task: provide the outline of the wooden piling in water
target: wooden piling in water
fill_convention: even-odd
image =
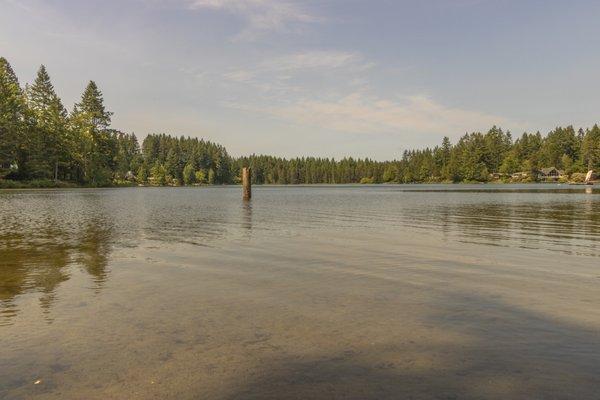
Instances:
[[[250,200],[251,198],[251,169],[248,167],[243,167],[242,170],[242,176],[243,196],[243,200]]]

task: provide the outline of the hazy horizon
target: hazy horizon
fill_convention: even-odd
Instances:
[[[539,130],[544,133],[558,125],[590,126],[597,122],[600,56],[590,51],[600,42],[600,28],[595,22],[600,4],[593,2],[455,0],[451,1],[376,1],[172,0],[88,1],[0,0],[0,54],[9,60],[23,85],[32,81],[40,64],[46,65],[62,101],[70,110],[89,80],[97,81],[108,109],[115,112],[112,127],[144,137],[152,132],[205,138],[222,144],[235,156],[257,153],[288,157],[308,155],[327,157],[367,157],[378,160],[400,158],[403,150],[437,145],[446,134],[454,141],[468,131],[483,131],[495,124],[516,134]]]

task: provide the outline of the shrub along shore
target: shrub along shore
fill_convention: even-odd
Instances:
[[[190,185],[238,184],[241,166],[251,166],[254,184],[418,183],[503,182],[534,182],[547,179],[579,182],[588,170],[600,170],[600,129],[597,124],[590,128],[558,127],[544,135],[539,132],[525,133],[514,139],[511,133],[495,126],[484,133],[476,132],[465,134],[454,145],[447,136],[438,147],[404,151],[399,159],[390,161],[348,158],[341,159],[306,157],[288,159],[265,155],[253,155],[245,157],[231,157],[222,145],[201,139],[163,134],[149,134],[140,145],[135,134],[122,132],[111,127],[112,113],[105,108],[102,92],[92,80],[87,84],[79,102],[68,112],[55,91],[45,66],[41,66],[33,83],[23,88],[8,61],[0,57],[0,188],[132,186],[137,185],[173,186]],[[551,168],[556,169],[558,176],[547,177],[543,172]]]

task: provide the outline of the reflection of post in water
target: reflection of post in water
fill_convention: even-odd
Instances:
[[[593,187],[591,186],[586,186],[585,191],[586,194],[593,194]]]
[[[450,234],[452,233],[451,226],[451,215],[448,208],[444,206],[440,211],[439,223],[441,224],[441,231],[443,236],[443,240],[446,241],[450,238]]]
[[[250,233],[252,229],[252,203],[250,202],[244,202],[243,205],[243,222],[242,226]]]

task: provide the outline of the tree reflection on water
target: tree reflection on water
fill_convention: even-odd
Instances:
[[[12,323],[19,310],[18,297],[36,296],[46,319],[51,322],[51,311],[58,298],[58,288],[80,271],[90,280],[92,292],[101,293],[109,278],[111,254],[115,248],[136,247],[143,241],[215,247],[224,246],[232,240],[250,241],[285,236],[326,237],[337,234],[373,232],[401,236],[407,232],[421,231],[433,235],[439,234],[448,242],[529,249],[600,257],[597,244],[600,237],[600,198],[596,190],[590,195],[579,189],[548,189],[543,185],[514,188],[510,186],[428,185],[385,186],[371,187],[320,186],[312,187],[258,187],[255,200],[241,204],[239,188],[146,188],[57,191],[0,191],[0,324]]]
[[[25,222],[12,232],[3,232],[0,236],[0,257],[2,264],[0,271],[0,324],[10,324],[12,319],[17,315],[19,310],[16,300],[18,296],[29,294],[38,296],[40,307],[47,321],[52,323],[51,310],[57,299],[57,291],[60,285],[70,279],[74,268],[79,268],[87,272],[92,278],[95,290],[99,291],[108,278],[108,261],[113,243],[112,230],[108,219],[91,221],[83,226],[80,232],[71,232],[55,220],[47,219],[47,225],[42,227],[37,224],[33,226]]]

